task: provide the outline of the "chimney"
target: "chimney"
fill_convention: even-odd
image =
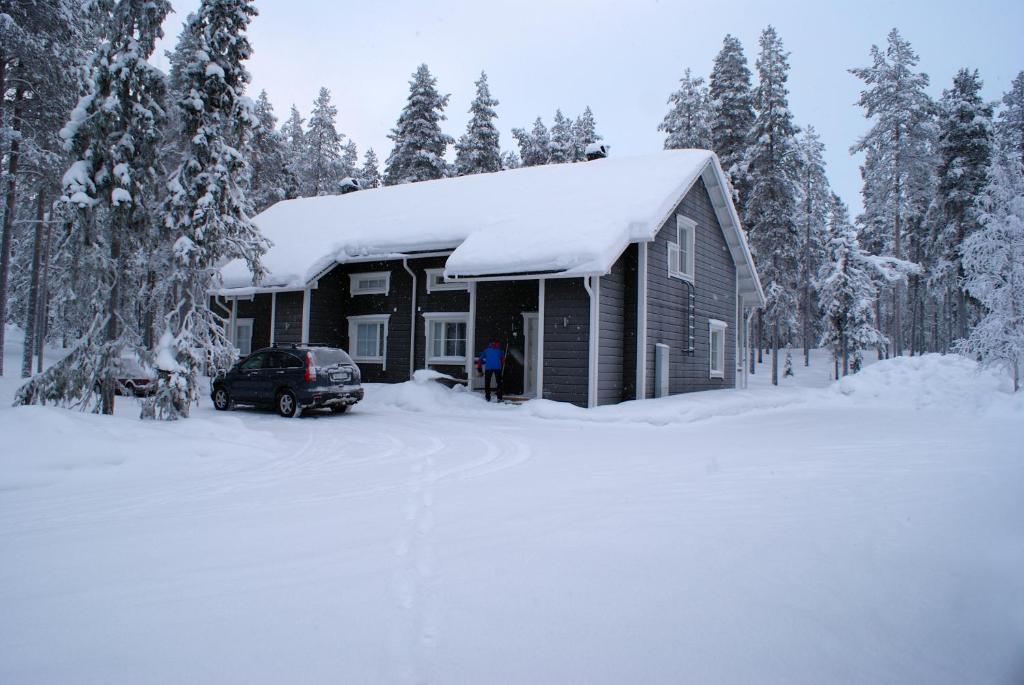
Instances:
[[[361,183],[358,179],[351,177],[345,177],[340,183],[340,192],[342,195],[360,190],[362,189]]]
[[[587,161],[591,161],[606,158],[609,152],[610,146],[602,142],[594,142],[587,145],[585,149],[585,153]]]

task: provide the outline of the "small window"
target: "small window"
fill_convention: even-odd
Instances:
[[[725,343],[727,323],[717,320],[709,320],[709,372],[711,378],[724,378],[725,362]]]
[[[352,295],[388,294],[390,282],[390,272],[374,272],[356,273],[350,274],[350,289]]]
[[[427,363],[440,364],[464,364],[467,357],[467,344],[468,314],[464,313],[455,314],[425,313],[427,341]]]
[[[253,318],[239,318],[235,320],[234,337],[234,343],[239,352],[240,356],[245,357],[251,354],[252,350]]]
[[[353,360],[360,362],[385,364],[389,315],[349,316],[349,351]]]
[[[445,280],[443,268],[426,269],[427,285],[427,292],[450,290],[468,290],[468,285],[463,282],[449,282]]]
[[[696,223],[678,214],[676,218],[677,230],[677,242],[668,244],[668,272],[669,276],[694,282],[694,258]]]

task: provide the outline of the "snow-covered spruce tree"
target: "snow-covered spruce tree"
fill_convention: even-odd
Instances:
[[[515,151],[509,151],[501,154],[502,166],[502,170],[516,169],[522,166],[521,160]]]
[[[961,69],[954,78],[952,89],[945,90],[940,105],[938,154],[939,159],[936,205],[940,222],[936,235],[937,273],[945,276],[949,292],[955,294],[956,336],[962,340],[968,336],[972,314],[968,309],[968,295],[963,284],[965,275],[961,257],[962,244],[979,226],[976,201],[987,184],[994,143],[992,120],[993,106],[983,101],[980,94],[982,83],[977,72]]]
[[[808,126],[796,139],[799,163],[796,168],[798,197],[796,222],[801,234],[800,265],[800,321],[804,354],[804,367],[809,366],[810,350],[817,337],[815,329],[819,319],[817,292],[814,284],[824,259],[827,240],[829,215],[832,204],[832,196],[826,173],[823,155],[825,148],[813,126]]]
[[[252,205],[254,212],[258,213],[288,196],[288,192],[291,182],[287,169],[287,157],[286,142],[281,132],[277,131],[277,121],[266,91],[262,90],[256,101],[254,109],[255,123],[247,157],[249,177],[248,197]]]
[[[1013,149],[1007,146],[998,152],[989,173],[989,182],[978,202],[979,229],[966,238],[961,248],[962,262],[965,274],[965,287],[984,309],[983,315],[968,337],[958,342],[957,350],[978,357],[985,365],[1006,365],[1012,373],[1015,392],[1020,390],[1021,367],[1024,363],[1024,165]]]
[[[914,72],[918,59],[911,46],[894,28],[888,35],[888,45],[884,51],[877,46],[871,48],[872,66],[852,69],[851,73],[865,83],[858,102],[872,124],[870,130],[851,147],[851,154],[866,153],[866,160],[862,168],[864,213],[857,221],[862,227],[862,239],[875,251],[901,259],[907,252],[907,232],[923,230],[923,219],[932,196],[933,142],[935,137],[934,104],[926,92],[929,80],[927,74]],[[894,354],[901,355],[905,347],[903,329],[904,291],[898,282],[892,292],[890,336]]]
[[[307,149],[306,194],[310,196],[326,195],[335,192],[339,182],[345,175],[341,170],[342,137],[336,129],[337,108],[331,103],[331,92],[325,87],[321,87],[310,116],[308,129],[305,134],[305,141]]]
[[[289,117],[282,125],[280,132],[283,138],[286,156],[286,170],[289,186],[286,190],[287,198],[303,197],[307,196],[305,181],[309,174],[308,151],[304,126],[305,121],[296,106],[292,104]]]
[[[363,188],[379,188],[382,182],[378,166],[378,159],[376,153],[372,148],[368,148],[364,156],[364,162],[359,172],[359,178]]]
[[[444,157],[448,145],[455,141],[441,131],[440,122],[446,119],[443,111],[449,101],[449,95],[441,95],[436,88],[436,80],[431,74],[426,64],[420,64],[410,82],[410,91],[406,105],[389,137],[395,144],[388,158],[384,174],[384,185],[390,185],[436,179],[445,177],[448,169]]]
[[[564,116],[561,110],[557,108],[553,121],[550,138],[550,150],[549,163],[556,164],[574,161],[575,149],[575,143],[572,119]]]
[[[711,120],[711,147],[716,153],[733,187],[737,210],[742,217],[749,185],[743,166],[746,155],[747,139],[755,118],[751,81],[752,76],[740,41],[731,35],[726,35],[721,50],[715,58],[709,82],[709,96],[712,113]]]
[[[684,75],[681,79],[679,89],[670,96],[668,102],[670,108],[658,130],[667,133],[664,143],[664,149],[710,149],[712,145],[711,123],[712,119],[708,88],[704,84],[704,78],[692,76],[690,68],[686,68]]]
[[[501,170],[501,164],[499,140],[499,133],[495,123],[497,116],[494,108],[500,103],[490,95],[486,73],[482,71],[480,77],[476,82],[476,95],[470,106],[471,117],[465,133],[456,144],[456,153],[455,168],[458,175],[493,172]]]
[[[227,338],[221,319],[209,309],[209,294],[215,285],[215,267],[229,259],[245,259],[256,280],[263,274],[260,259],[268,244],[248,218],[248,202],[239,181],[245,172],[245,151],[255,123],[251,101],[243,95],[250,77],[243,64],[252,52],[245,31],[256,11],[251,0],[203,0],[191,29],[195,49],[184,71],[189,94],[179,105],[190,144],[185,157],[171,178],[165,209],[168,238],[173,244],[166,287],[168,312],[155,359],[161,372],[157,393],[147,405],[147,415],[171,420],[188,416],[191,405],[199,399],[198,374],[205,367],[216,371],[227,367],[236,354]]]
[[[591,109],[588,105],[584,110],[582,114],[578,116],[573,124],[574,144],[574,151],[573,160],[577,162],[586,160],[586,150],[587,146],[602,139],[601,135],[597,133],[596,126],[596,122]]]
[[[63,360],[19,389],[16,401],[23,404],[55,402],[108,414],[113,412],[118,359],[125,350],[139,351],[139,293],[144,290],[145,268],[155,248],[154,213],[159,178],[156,155],[164,113],[165,77],[148,63],[170,5],[166,0],[122,0],[106,8],[104,38],[85,64],[84,94],[60,133],[74,161],[63,176],[63,201],[71,217],[66,240],[74,244],[76,275],[75,291],[82,316],[91,318],[76,348]]]
[[[551,141],[549,133],[541,118],[537,117],[533,125],[532,130],[528,132],[522,128],[513,129],[512,134],[519,146],[519,155],[522,166],[532,166],[548,164],[551,156]]]
[[[838,197],[832,196],[829,210],[829,237],[825,261],[820,268],[817,280],[822,320],[824,331],[819,344],[832,350],[836,361],[837,375],[840,364],[843,377],[849,374],[852,360],[853,372],[860,368],[862,350],[881,343],[884,337],[876,325],[873,307],[877,287],[872,279],[870,259],[860,246],[856,230],[850,221],[847,208]]]
[[[1022,163],[1024,163],[1024,70],[1015,77],[1008,92],[1004,94],[997,124],[997,130],[1001,144],[1008,149],[1015,151]]]
[[[794,181],[798,155],[795,143],[796,128],[789,110],[786,82],[788,77],[788,56],[775,29],[770,26],[762,32],[760,39],[761,50],[756,64],[760,80],[755,96],[755,104],[758,115],[749,134],[748,153],[745,163],[751,178],[751,186],[746,205],[746,222],[767,300],[766,307],[760,314],[772,351],[772,383],[778,385],[779,350],[796,330],[798,306],[797,289],[801,238],[795,221],[797,193]]]

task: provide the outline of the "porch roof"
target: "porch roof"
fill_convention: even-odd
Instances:
[[[238,259],[222,267],[222,294],[302,288],[335,264],[374,259],[395,259],[430,250],[452,250],[445,267],[448,278],[486,277],[501,274],[551,274],[571,276],[607,273],[628,243],[650,240],[699,177],[703,176],[741,273],[741,292],[750,305],[764,301],[753,263],[716,156],[705,150],[673,150],[645,156],[613,158],[577,163],[541,166],[373,189],[340,195],[296,199],[277,203],[253,219],[273,245],[263,259],[268,275],[255,286],[247,266]]]

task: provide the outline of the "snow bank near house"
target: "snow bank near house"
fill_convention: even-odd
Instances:
[[[914,357],[905,356],[877,362],[852,375],[846,377],[834,384],[833,390],[856,401],[913,408],[929,408],[957,410],[971,410],[1000,409],[1019,410],[1023,406],[1021,397],[1013,397],[1011,379],[999,371],[982,367],[976,362],[959,355],[928,354]]]

